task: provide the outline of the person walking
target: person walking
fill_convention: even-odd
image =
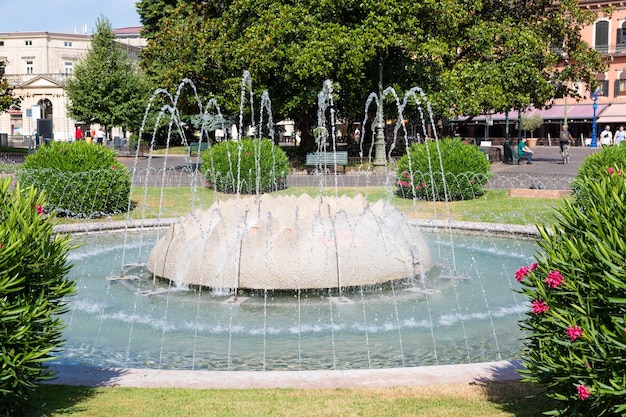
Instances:
[[[573,143],[573,138],[570,133],[568,129],[568,125],[564,124],[563,123],[561,131],[559,133],[559,138],[560,150],[561,156],[562,156],[565,149],[569,149],[570,144]]]
[[[601,143],[602,146],[609,146],[613,144],[613,136],[609,125],[606,125],[605,128],[600,135]]]
[[[97,133],[97,143],[101,145],[103,144],[106,133],[102,127],[100,127]]]
[[[614,140],[616,146],[619,146],[622,142],[626,141],[626,131],[624,130],[624,126],[620,126],[618,130],[615,135]]]

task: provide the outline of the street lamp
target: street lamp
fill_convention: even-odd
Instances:
[[[596,148],[598,147],[597,142],[597,119],[596,115],[597,107],[597,102],[599,95],[598,91],[594,91],[591,95],[591,97],[593,101],[593,117],[592,128],[590,148]]]

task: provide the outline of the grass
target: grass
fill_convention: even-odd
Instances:
[[[31,402],[26,417],[51,417],[72,416],[79,417],[158,416],[162,417],[227,416],[296,416],[300,417],[327,416],[395,417],[400,416],[490,417],[515,416],[536,416],[549,407],[549,401],[543,397],[528,398],[541,392],[535,387],[516,381],[494,383],[460,384],[390,388],[317,390],[313,389],[251,389],[241,390],[225,389],[219,390],[114,388],[99,388],[44,385],[36,400]]]
[[[403,199],[389,193],[383,187],[365,187],[359,188],[323,189],[321,195],[332,196],[337,194],[353,196],[361,193],[369,202],[375,202],[381,199],[389,200],[391,204],[412,218],[504,223],[509,224],[548,224],[553,222],[552,209],[560,200],[541,198],[532,199],[517,197],[510,197],[507,190],[486,190],[485,194],[477,199],[445,203],[440,202],[415,201],[408,199]],[[158,216],[160,211],[161,217],[175,217],[185,215],[195,208],[208,208],[218,198],[223,199],[232,198],[232,195],[220,194],[201,186],[194,190],[187,187],[166,187],[162,188],[135,188],[131,199],[138,205],[130,216],[135,219]],[[314,187],[291,187],[275,193],[275,195],[293,195],[298,196],[304,193],[315,196],[321,191]]]

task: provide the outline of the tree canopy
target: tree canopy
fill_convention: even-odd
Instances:
[[[13,89],[9,84],[7,80],[0,77],[0,113],[1,113],[10,109],[19,108],[21,101],[21,97],[14,96]],[[0,69],[2,72],[0,72],[0,76],[3,76],[3,70],[6,65],[6,62],[0,61]]]
[[[226,107],[237,109],[243,70],[250,71],[256,91],[268,90],[275,113],[301,122],[315,117],[317,95],[326,79],[333,80],[337,97],[335,104],[339,116],[354,120],[361,120],[367,95],[378,90],[379,70],[381,65],[384,86],[393,86],[400,95],[416,85],[424,90],[436,114],[444,118],[459,115],[475,116],[488,111],[504,111],[533,105],[540,107],[553,98],[569,94],[568,81],[582,82],[594,88],[597,73],[605,70],[600,56],[581,40],[581,29],[598,15],[579,7],[577,0],[510,0],[505,2],[497,0],[310,0],[286,1],[264,0],[225,0],[217,2],[178,0],[176,7],[157,18],[151,15],[157,26],[142,57],[142,66],[157,86],[172,89],[185,77],[192,79],[202,94],[217,98]],[[142,0],[137,3],[140,14],[154,11],[154,5],[166,0]],[[567,58],[567,66],[561,72],[556,65],[563,58]]]
[[[116,42],[112,27],[108,19],[101,17],[96,21],[96,31],[93,36],[91,48],[83,59],[74,69],[74,76],[69,78],[65,88],[69,99],[68,112],[74,119],[94,123],[102,124],[108,127],[117,126],[136,131],[140,126],[147,102],[147,85],[144,79],[139,75],[137,66],[130,59],[127,52],[120,44]]]

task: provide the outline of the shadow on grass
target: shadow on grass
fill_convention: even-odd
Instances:
[[[481,387],[487,400],[499,406],[503,411],[519,417],[531,417],[541,415],[545,412],[554,408],[553,401],[546,397],[544,393],[543,387],[536,384],[522,381],[517,371],[521,366],[520,362],[516,361],[513,367],[501,367],[495,366],[491,368],[492,376],[488,379],[480,380],[475,383]]]
[[[80,403],[96,395],[96,388],[103,387],[115,387],[118,381],[124,374],[126,370],[98,367],[64,365],[51,365],[50,368],[57,374],[54,378],[39,386],[38,392],[34,393],[28,405],[20,416],[29,417],[39,417],[60,414],[80,412]]]

